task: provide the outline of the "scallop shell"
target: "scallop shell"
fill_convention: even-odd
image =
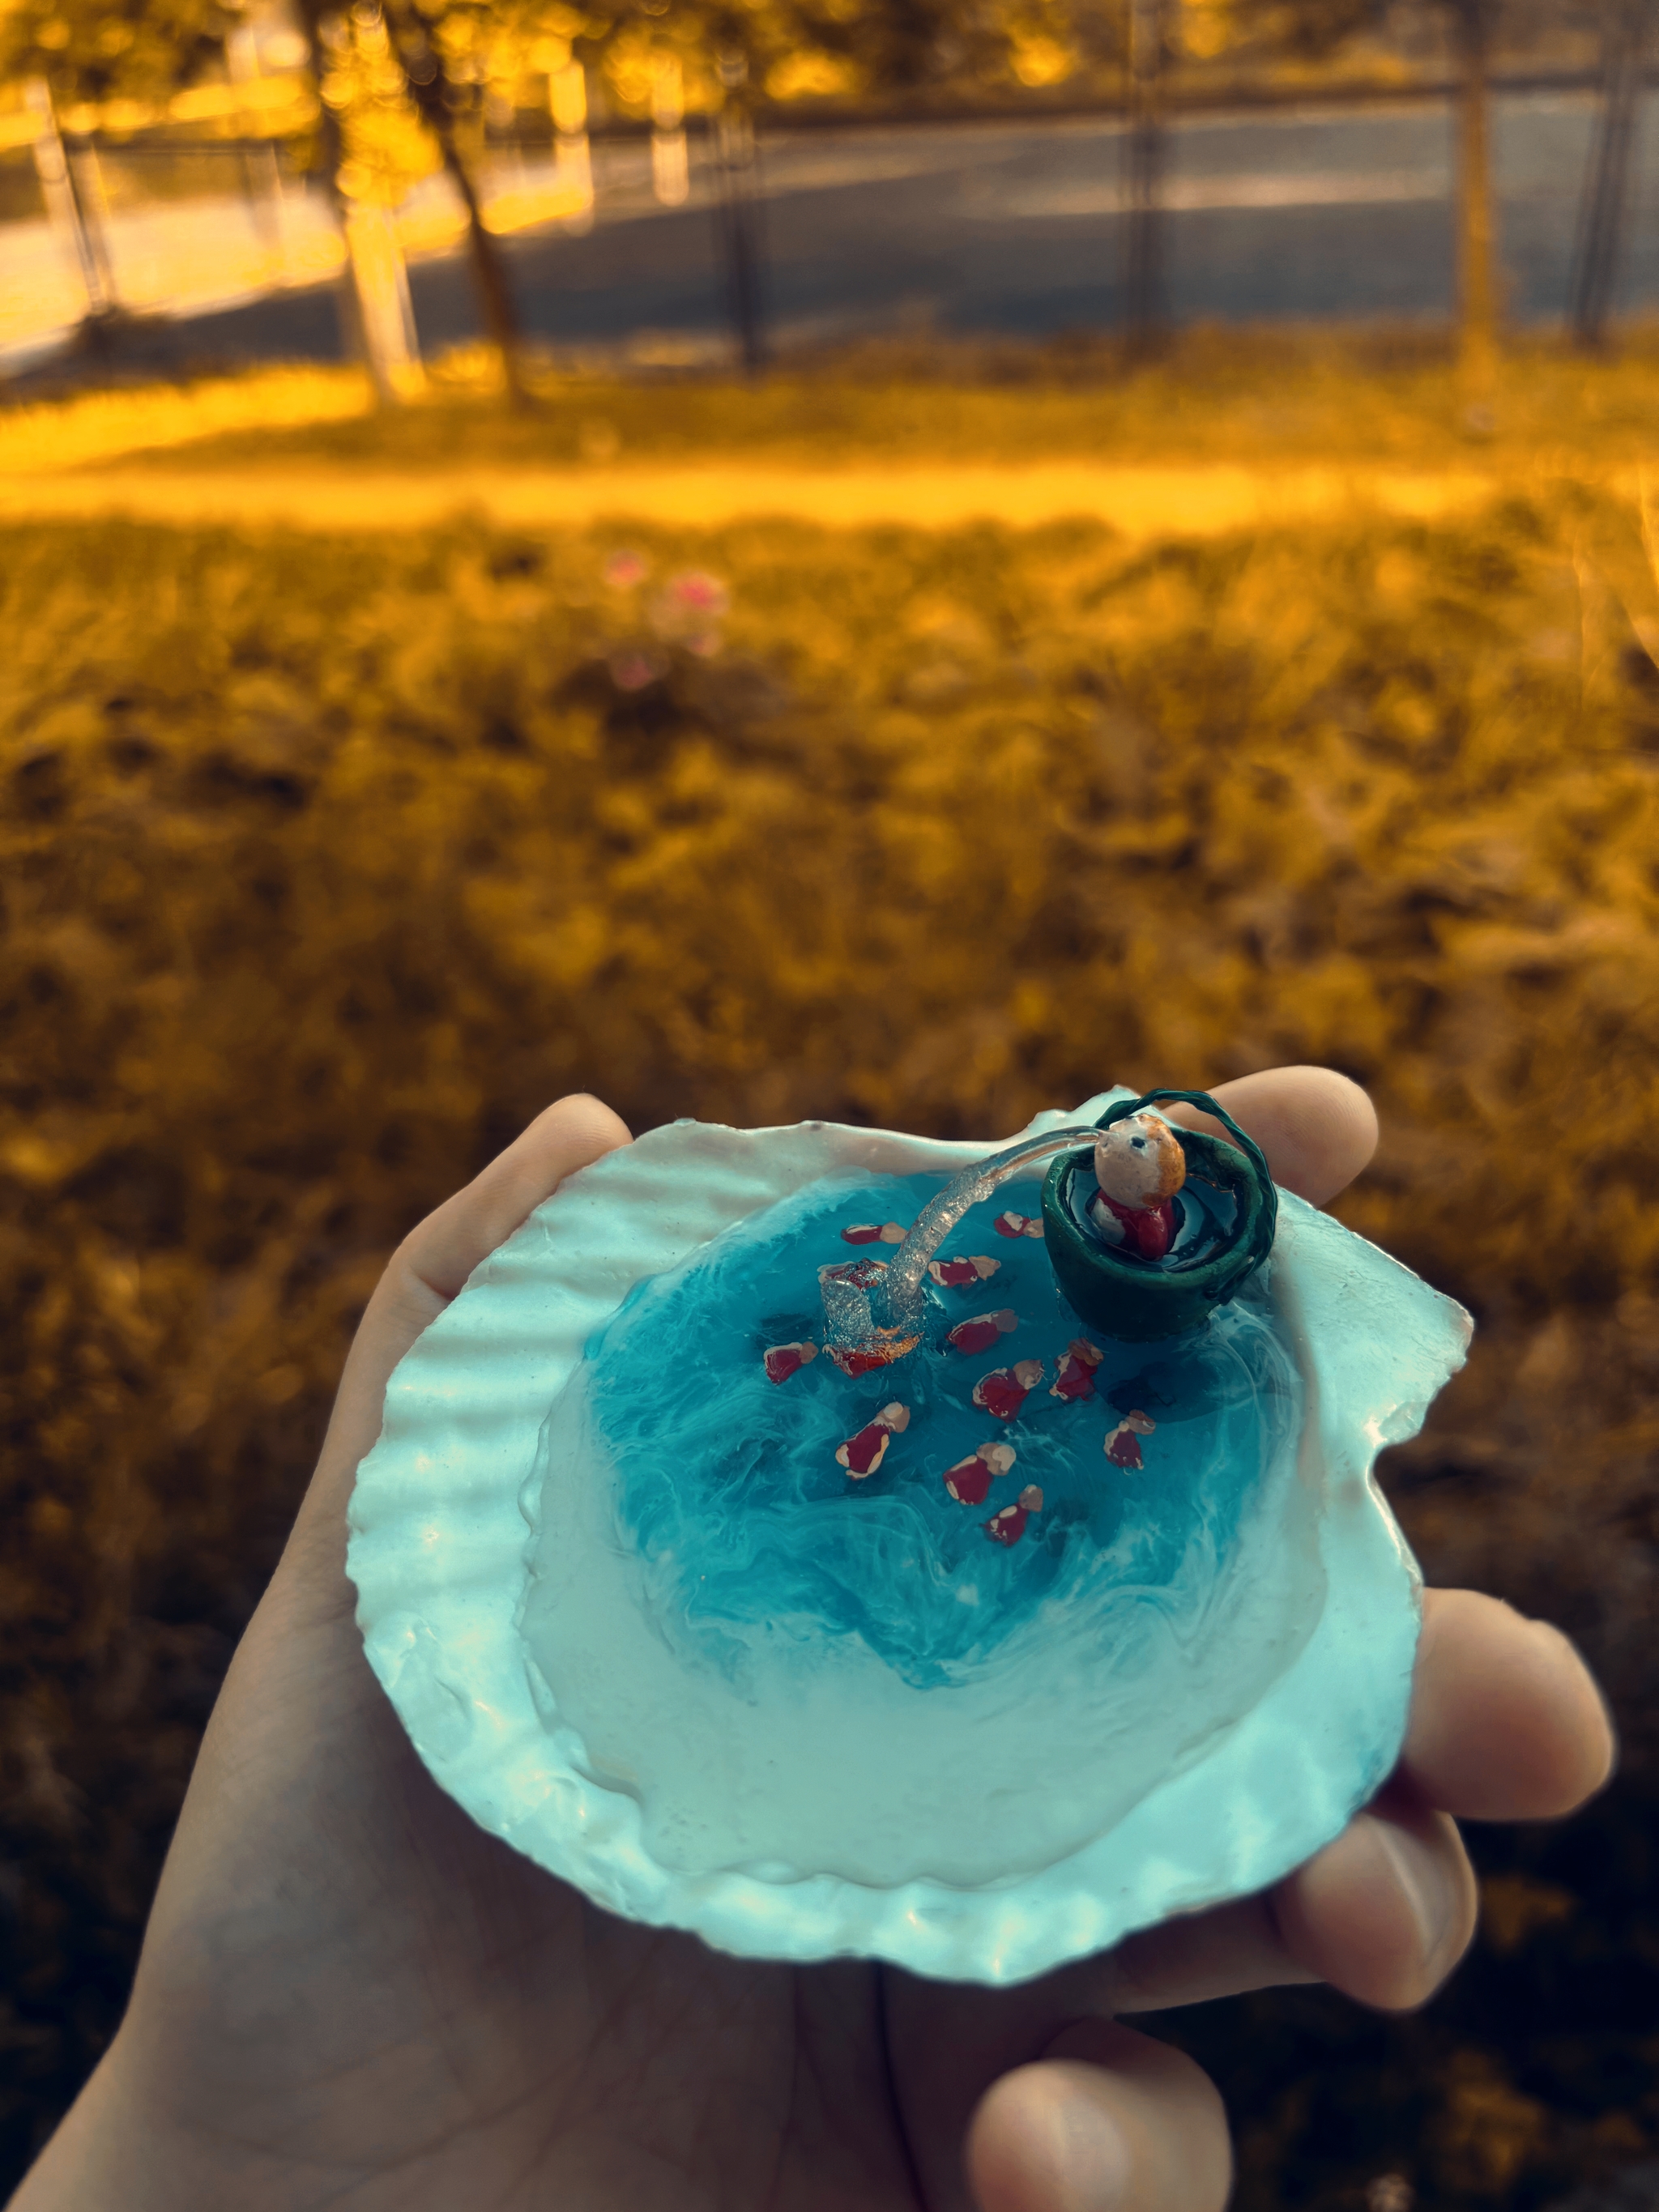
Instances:
[[[1431,1399],[1465,1357],[1471,1326],[1462,1309],[1328,1217],[1282,1193],[1276,1243],[1261,1279],[1301,1382],[1304,1409],[1287,1492],[1292,1540],[1308,1556],[1296,1650],[1247,1710],[1211,1730],[1096,1832],[1037,1864],[883,1881],[793,1861],[696,1862],[654,1848],[640,1790],[596,1759],[553,1692],[535,1648],[539,1498],[550,1410],[581,1366],[586,1346],[637,1285],[670,1272],[725,1231],[828,1177],[951,1175],[992,1148],[817,1122],[750,1132],[684,1121],[655,1131],[569,1178],[476,1273],[391,1377],[380,1439],[357,1471],[348,1561],[368,1658],[428,1771],[476,1820],[604,1907],[639,1922],[689,1930],[726,1953],[802,1963],[848,1954],[881,1960],[939,1979],[1013,1984],[1114,1944],[1137,1929],[1266,1887],[1330,1841],[1391,1771],[1403,1735],[1420,1613],[1420,1576],[1371,1474],[1378,1450],[1417,1432]],[[975,1753],[929,1808],[942,1840],[976,1820],[997,1782],[998,1730],[979,1729]],[[1129,1699],[1125,1725],[1152,1756],[1171,1728],[1167,1702]],[[1032,1131],[1097,1117],[1119,1091],[1031,1123]],[[1033,1811],[1048,1789],[1024,1779]]]

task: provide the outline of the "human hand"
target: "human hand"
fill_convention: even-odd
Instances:
[[[362,2212],[1216,2212],[1226,2193],[1230,2154],[1218,2096],[1194,2063],[1114,2018],[1280,1983],[1324,1979],[1363,2002],[1393,2008],[1422,2002],[1461,1956],[1474,1928],[1475,1889],[1453,1819],[1538,1818],[1569,1811],[1607,1777],[1613,1744],[1596,1690],[1565,1638],[1474,1593],[1430,1594],[1404,1757],[1385,1790],[1327,1850],[1267,1893],[1150,1929],[1109,1954],[1009,1991],[931,1984],[861,1962],[799,1969],[738,1960],[604,1914],[472,1823],[428,1778],[364,1661],[344,1566],[346,1502],[393,1366],[480,1262],[563,1177],[628,1138],[608,1109],[580,1097],[552,1107],[479,1177],[417,1228],[392,1258],[354,1343],[315,1479],[216,1707],[156,1899],[129,2014],[112,2050],[15,2200],[12,2211],[303,2212],[325,2205]],[[1296,1068],[1224,1085],[1217,1097],[1263,1147],[1279,1182],[1317,1203],[1333,1197],[1370,1158],[1376,1126],[1364,1095],[1329,1072]]]

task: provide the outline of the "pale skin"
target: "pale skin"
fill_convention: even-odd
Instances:
[[[1273,1984],[1324,1979],[1362,2003],[1391,2009],[1419,2004],[1449,1972],[1473,1933],[1476,1890],[1454,1820],[1540,1819],[1569,1812],[1607,1778],[1613,1747],[1597,1690],[1560,1634],[1467,1591],[1430,1594],[1404,1758],[1383,1794],[1328,1848],[1267,1893],[1174,1923],[1041,1981],[1004,1992],[937,1985],[856,1962],[801,1970],[741,1962],[604,1915],[475,1826],[428,1779],[363,1660],[344,1570],[345,1507],[356,1462],[374,1439],[386,1377],[472,1269],[563,1177],[628,1138],[599,1102],[578,1097],[550,1107],[497,1161],[410,1235],[386,1268],[350,1352],[321,1460],[283,1559],[236,1656],[208,1731],[154,1908],[129,2013],[113,2045],[14,2202],[14,2212],[1219,2212],[1230,2180],[1229,2141],[1218,2097],[1194,2063],[1115,2018]],[[1290,1068],[1222,1085],[1218,1098],[1264,1148],[1279,1182],[1317,1203],[1332,1198],[1370,1158],[1376,1125],[1364,1095],[1328,1071]]]

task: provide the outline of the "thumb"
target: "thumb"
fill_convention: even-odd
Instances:
[[[1231,2185],[1231,2156],[1224,2113],[1214,2084],[1185,2054],[1115,2023],[1093,2019],[1073,2022],[1051,2040],[1042,2058],[1001,2076],[983,2096],[969,2124],[965,2154],[968,2179],[979,2212],[1221,2212]]]

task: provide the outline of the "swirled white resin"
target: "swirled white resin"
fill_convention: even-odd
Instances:
[[[682,1121],[574,1176],[483,1267],[399,1365],[387,1389],[382,1437],[357,1472],[349,1558],[368,1658],[434,1778],[481,1823],[605,1906],[641,1922],[686,1929],[730,1953],[801,1962],[855,1954],[939,1978],[1010,1984],[1111,1944],[1137,1928],[1265,1887],[1328,1842],[1392,1767],[1403,1733],[1421,1603],[1418,1571],[1370,1475],[1377,1450],[1412,1434],[1468,1344],[1468,1316],[1382,1253],[1287,1194],[1261,1291],[1301,1380],[1303,1420],[1240,1543],[1213,1651],[1146,1674],[1115,1710],[1057,1656],[1050,1695],[1034,1710],[1043,1654],[1029,1635],[1016,1658],[1019,1692],[902,1681],[867,1651],[827,1649],[820,1675],[772,1686],[680,1669],[615,1534],[598,1455],[580,1433],[583,1351],[636,1284],[672,1273],[718,1236],[826,1178],[951,1174],[992,1148],[817,1123],[750,1133]],[[1098,1115],[1115,1092],[1031,1127]]]

